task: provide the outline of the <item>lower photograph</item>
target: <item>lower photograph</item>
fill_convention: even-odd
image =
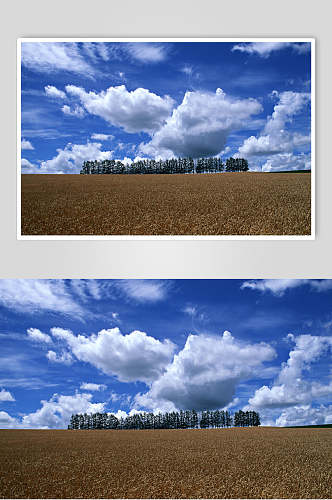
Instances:
[[[61,498],[198,498],[332,498],[332,279],[201,279],[197,280],[101,279],[0,279],[0,498]]]

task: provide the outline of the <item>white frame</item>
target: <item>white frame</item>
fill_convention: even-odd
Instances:
[[[316,184],[315,159],[315,44],[315,38],[304,38],[300,37],[292,38],[267,38],[263,37],[227,38],[176,38],[172,37],[156,38],[78,38],[18,38],[17,43],[17,240],[137,240],[251,240],[315,240],[315,188]],[[305,235],[202,235],[81,235],[21,235],[21,228],[21,46],[22,42],[307,42],[311,43],[311,235]]]

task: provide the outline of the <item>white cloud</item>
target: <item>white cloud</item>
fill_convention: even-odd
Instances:
[[[332,424],[332,405],[326,406],[322,405],[314,408],[309,405],[300,405],[292,408],[288,408],[283,410],[281,414],[276,420],[275,425],[284,427],[285,426],[314,425]]]
[[[40,128],[23,128],[21,133],[25,136],[33,138],[43,139],[52,140],[66,137],[70,137],[72,135],[67,131],[61,130],[53,128],[48,128],[46,127],[42,128],[38,127]],[[42,119],[39,123],[39,124],[43,123]]]
[[[93,77],[94,71],[90,64],[85,60],[80,51],[78,43],[66,42],[22,42],[22,65],[30,69],[38,72],[49,73],[63,71],[71,72],[82,75],[86,77]]]
[[[121,418],[124,419],[128,416],[127,412],[126,412],[122,410],[118,410],[116,413],[112,412],[114,413],[110,412],[110,413],[120,420]]]
[[[101,141],[109,141],[114,140],[115,136],[110,134],[94,133],[91,135],[91,139]]]
[[[266,58],[270,56],[272,52],[274,52],[288,48],[292,48],[296,52],[301,54],[310,51],[311,46],[310,43],[302,42],[303,43],[285,42],[250,42],[248,43],[243,43],[233,46],[232,51],[238,51],[247,53],[252,54],[257,54],[262,57]]]
[[[284,153],[282,154],[277,154],[267,159],[265,163],[262,165],[261,170],[265,172],[283,171],[300,170],[311,170],[311,153],[301,153],[296,155],[292,153]]]
[[[27,331],[28,336],[30,340],[41,343],[52,343],[52,340],[50,336],[49,335],[42,332],[38,329],[34,328],[29,328]]]
[[[132,409],[128,412],[119,409],[117,412],[109,412],[109,414],[114,415],[120,420],[121,419],[126,419],[126,417],[138,414],[144,413],[144,411],[140,410]]]
[[[309,145],[311,141],[310,135],[306,136],[296,133],[291,133],[285,130],[281,130],[274,135],[262,135],[258,137],[251,136],[244,141],[243,145],[239,147],[239,152],[237,156],[247,157],[254,156],[279,155],[283,154],[283,158],[287,158],[287,151],[288,153],[288,158],[298,158],[294,155],[289,153],[300,146]]]
[[[112,54],[112,49],[111,44],[107,43],[99,42],[93,43],[95,42],[86,42],[82,44],[83,49],[87,56],[94,62],[98,62],[100,59],[105,62],[109,60]]]
[[[21,149],[24,150],[34,150],[34,148],[30,141],[23,139],[22,138],[21,145]]]
[[[264,279],[260,280],[254,280],[246,281],[241,285],[241,289],[248,288],[252,290],[257,290],[262,292],[266,292],[268,291],[277,296],[281,296],[289,289],[298,287],[303,285],[307,280],[297,279]]]
[[[64,105],[61,109],[64,114],[68,116],[73,116],[79,118],[84,118],[85,114],[85,113],[84,109],[80,106],[76,105],[73,107],[67,106],[69,105]]]
[[[165,60],[168,56],[169,48],[169,44],[162,44],[154,42],[153,43],[139,42],[135,42],[131,43],[127,43],[123,44],[123,46],[130,56],[134,59],[142,63],[157,63]]]
[[[82,309],[72,298],[64,281],[60,280],[26,279],[0,279],[0,303],[5,307],[20,312],[32,314],[47,310],[81,317],[83,313]]]
[[[58,89],[54,86],[50,85],[48,85],[44,87],[45,91],[45,94],[49,97],[57,99],[66,99],[66,95],[65,92]]]
[[[15,401],[15,399],[11,393],[3,388],[0,392],[0,402],[5,402],[5,401],[9,402]]]
[[[281,93],[275,93],[275,95],[280,101],[274,106],[274,110],[271,116],[267,120],[264,130],[267,134],[271,133],[278,132],[282,129],[287,122],[291,121],[293,116],[297,114],[302,110],[304,106],[310,102],[310,93],[304,92],[285,91]]]
[[[332,348],[332,337],[323,336],[301,335],[295,337],[289,334],[288,338],[296,343],[294,349],[290,351],[288,360],[282,366],[277,379],[271,387],[263,386],[256,391],[253,397],[249,399],[249,403],[252,407],[259,408],[280,408],[304,404],[310,404],[312,400],[332,394],[332,382],[326,385],[313,381],[303,379],[303,372],[310,369],[311,364],[315,362],[325,354]]]
[[[16,377],[9,378],[0,378],[0,385],[5,385],[9,387],[17,387],[36,390],[47,387],[53,387],[57,385],[56,383],[48,382],[44,379],[39,378],[35,377],[26,377],[22,378]]]
[[[31,162],[24,158],[21,159],[21,164],[22,174],[30,174],[39,173],[39,169],[38,166],[35,165],[31,163]]]
[[[263,279],[259,280],[253,280],[242,282],[241,289],[249,288],[250,289],[259,291],[264,293],[269,292],[275,295],[280,297],[284,295],[287,290],[295,288],[306,285],[310,287],[313,290],[319,292],[323,292],[332,288],[332,280],[328,279],[317,280],[303,279]]]
[[[249,120],[251,116],[263,110],[261,105],[256,99],[237,99],[226,96],[222,89],[217,89],[216,94],[200,91],[186,92],[182,102],[173,112],[172,116],[168,118],[164,126],[153,135],[151,142],[140,145],[140,151],[153,157],[190,156],[195,157],[215,155],[224,149],[229,134],[234,130],[243,128],[243,123]]]
[[[70,143],[66,145],[64,149],[57,149],[57,155],[51,159],[42,162],[39,173],[79,173],[80,170],[84,161],[91,160],[97,160],[112,159],[113,151],[101,151],[102,143],[91,143],[89,142],[86,144],[79,145]]]
[[[93,391],[99,391],[104,390],[106,389],[106,385],[102,384],[90,383],[83,382],[80,387],[80,389],[84,390]]]
[[[125,156],[126,157],[120,158],[115,158],[115,161],[122,161],[120,162],[127,165],[131,165],[134,161],[139,161],[136,157],[133,161],[133,159]]]
[[[173,361],[167,368],[164,374],[151,384],[150,390],[144,394],[138,394],[135,399],[137,405],[148,408],[179,409],[195,408],[199,410],[225,407],[233,400],[236,387],[240,381],[251,378],[257,374],[258,370],[262,370],[264,361],[269,361],[275,357],[275,350],[270,346],[263,343],[251,344],[235,340],[227,330],[222,336],[216,337],[205,335],[189,335],[183,349],[175,355]]]
[[[323,292],[331,289],[332,287],[332,279],[322,279],[320,280],[308,280],[308,282],[312,289],[318,292]]]
[[[132,299],[139,302],[156,302],[162,300],[164,300],[167,296],[170,285],[170,282],[163,280],[159,280],[132,279],[128,280],[116,280],[115,285],[119,291],[125,295],[128,299]]]
[[[116,393],[113,390],[110,395],[110,399],[112,402],[116,402],[120,400],[121,399],[121,395]]]
[[[15,418],[11,417],[8,413],[4,411],[0,411],[0,428],[3,429],[11,428],[15,428],[18,426],[18,422]]]
[[[64,351],[63,350],[59,356],[55,351],[51,350],[49,350],[46,355],[47,359],[52,362],[66,365],[70,365],[73,363],[73,359],[70,353]]]
[[[92,395],[88,393],[77,393],[74,395],[64,395],[54,394],[49,401],[42,400],[40,409],[24,416],[20,419],[15,419],[11,417],[5,412],[0,412],[0,427],[16,428],[57,429],[55,428],[63,429],[67,428],[72,414],[81,413],[92,413],[104,411],[105,403],[91,403]]]
[[[194,306],[186,306],[183,310],[184,313],[189,315],[190,316],[194,317],[197,313],[197,308]]]
[[[110,293],[110,287],[107,280],[103,280],[99,281],[94,279],[74,279],[70,281],[71,291],[77,295],[84,302],[88,302],[92,300],[90,299],[99,300],[104,297],[108,297]]]
[[[286,124],[291,123],[295,115],[299,114],[310,101],[310,93],[304,93],[289,91],[285,91],[280,94],[276,91],[273,91],[272,95],[279,99],[278,103],[274,106],[274,110],[271,116],[268,117],[265,125],[262,131],[258,137],[252,136],[246,139],[240,147],[236,156],[245,157],[255,157],[277,155],[276,159],[268,158],[262,169],[264,171],[301,169],[310,167],[310,155],[294,155],[294,151],[300,148],[310,145],[311,140],[310,135],[303,135],[295,131],[289,131],[285,130]]]
[[[191,76],[193,73],[193,67],[190,65],[186,64],[181,68],[181,72],[185,73],[186,75]]]
[[[51,328],[51,335],[65,342],[78,360],[87,362],[109,375],[116,376],[120,381],[127,382],[139,380],[145,382],[149,382],[161,375],[172,358],[175,347],[173,343],[167,339],[162,342],[140,331],[134,331],[127,335],[123,335],[118,328],[102,330],[88,337],[81,335],[75,336],[71,331],[60,328]]]
[[[168,96],[161,97],[143,88],[138,88],[133,91],[127,91],[125,85],[110,87],[105,91],[98,93],[92,91],[86,92],[83,88],[72,85],[67,85],[66,90],[67,94],[78,98],[86,111],[93,115],[99,116],[109,123],[118,127],[122,127],[126,132],[133,133],[144,131],[150,133],[160,128],[170,114],[174,105],[173,99]]]

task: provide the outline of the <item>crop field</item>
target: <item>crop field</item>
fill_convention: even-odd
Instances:
[[[309,235],[311,231],[311,196],[310,191],[311,173],[248,173],[148,175],[22,175],[22,235]]]
[[[189,430],[114,430],[63,431],[59,430],[0,430],[0,497],[5,498],[332,498],[332,431],[328,429],[285,429],[260,428]]]

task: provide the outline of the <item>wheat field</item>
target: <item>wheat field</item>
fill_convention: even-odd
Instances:
[[[332,498],[332,429],[290,429],[260,427],[256,428],[209,429],[203,430],[127,430],[119,431],[103,430],[75,431],[53,430],[0,430],[0,497],[5,498]]]
[[[22,175],[22,202],[21,235],[309,235],[311,231],[311,197],[310,193],[311,173],[251,173],[152,175]]]

